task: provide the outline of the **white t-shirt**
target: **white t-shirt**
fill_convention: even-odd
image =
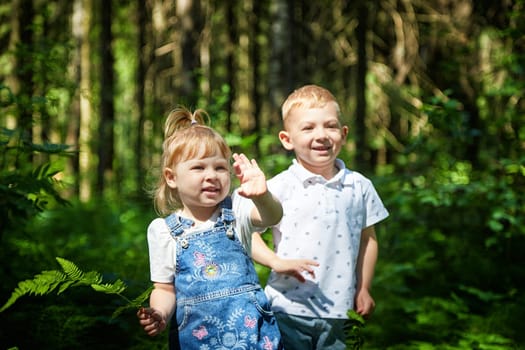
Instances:
[[[319,175],[311,173],[294,160],[293,164],[286,170],[268,181],[269,190],[282,202],[284,214],[280,223],[272,228],[274,243],[277,255],[283,258],[303,258],[317,260],[319,267],[314,268],[316,278],[306,275],[307,282],[301,283],[296,278],[272,272],[265,290],[271,300],[273,310],[301,316],[325,318],[347,318],[346,312],[353,308],[356,283],[356,266],[362,230],[384,219],[389,215],[371,181],[355,171],[348,170],[340,159],[335,162],[340,171],[329,181]]]
[[[147,231],[147,238],[148,242],[151,280],[154,282],[167,283],[172,283],[175,275],[176,261],[177,242],[172,236],[164,218],[156,218],[149,225]],[[253,232],[265,229],[253,226],[250,218],[250,212],[253,207],[252,201],[234,193],[232,196],[232,206],[235,216],[235,230],[240,241],[248,254],[251,256],[251,236]],[[192,231],[203,231],[212,228],[216,221],[220,212],[220,207],[217,210],[208,221],[192,229]]]

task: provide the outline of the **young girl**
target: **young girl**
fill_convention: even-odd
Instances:
[[[153,336],[163,332],[172,316],[178,327],[178,336],[170,336],[170,348],[197,349],[282,349],[279,331],[268,301],[261,287],[250,256],[251,248],[251,232],[278,223],[282,216],[282,207],[267,189],[265,177],[255,160],[248,160],[244,155],[233,154],[233,169],[240,182],[239,190],[230,198],[230,150],[224,139],[212,129],[203,125],[203,118],[207,114],[202,110],[197,110],[193,113],[183,108],[179,108],[170,113],[166,121],[162,160],[162,171],[154,199],[157,211],[166,218],[158,218],[152,221],[148,228],[148,238],[151,278],[155,286],[150,297],[150,308],[144,308],[138,311],[139,322],[149,336]],[[246,203],[250,198],[254,205]]]

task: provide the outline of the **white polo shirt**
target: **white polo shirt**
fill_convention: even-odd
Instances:
[[[274,245],[278,256],[285,258],[304,258],[316,260],[320,265],[315,270],[316,279],[306,274],[307,281],[303,284],[293,277],[276,273],[272,271],[265,289],[272,303],[273,310],[301,316],[327,318],[347,318],[347,311],[353,308],[356,283],[356,266],[362,230],[384,219],[389,215],[371,181],[357,172],[346,169],[344,162],[338,159],[335,163],[340,170],[330,181],[319,175],[309,172],[295,160],[289,168],[268,181],[269,190],[282,202],[284,215],[280,223],[273,228]]]

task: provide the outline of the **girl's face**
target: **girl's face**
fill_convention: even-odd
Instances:
[[[179,197],[183,205],[183,211],[188,217],[200,220],[202,219],[196,216],[202,216],[207,220],[206,216],[211,215],[221,201],[228,195],[230,188],[230,174],[229,161],[220,154],[214,154],[216,155],[198,159],[190,159],[180,162],[172,168],[166,168],[164,173],[168,186],[174,190],[178,191]]]
[[[285,149],[292,151],[293,150],[298,162],[311,172],[330,178],[334,175],[334,163],[346,139],[348,131],[348,126],[342,126],[339,120],[336,105],[333,103],[328,103],[324,106],[319,108],[308,108],[298,107],[293,109],[290,113],[285,122],[286,130],[279,133],[279,137]]]

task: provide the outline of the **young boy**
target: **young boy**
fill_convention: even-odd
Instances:
[[[348,127],[341,124],[339,106],[333,95],[326,89],[313,85],[307,85],[293,92],[282,105],[284,129],[279,132],[279,139],[286,150],[294,151],[296,158],[288,169],[268,181],[269,190],[282,202],[284,214],[280,223],[272,227],[275,252],[268,248],[258,233],[254,234],[252,245],[253,258],[272,269],[265,291],[270,298],[282,335],[285,349],[293,350],[312,349],[345,349],[345,333],[343,329],[348,310],[353,309],[366,318],[373,312],[375,304],[370,291],[378,250],[374,224],[386,218],[388,213],[370,180],[357,172],[347,169],[342,160],[336,158],[347,138]]]

